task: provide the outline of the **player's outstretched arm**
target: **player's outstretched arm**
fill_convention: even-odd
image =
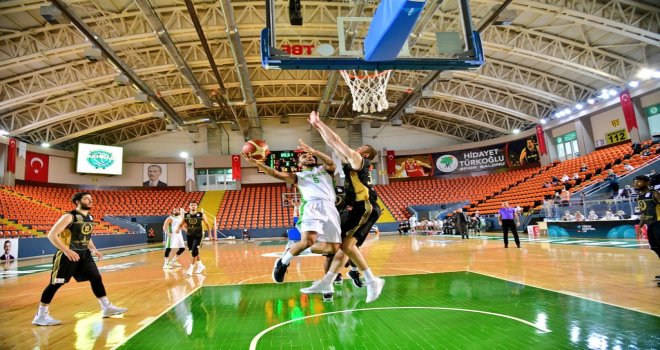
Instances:
[[[261,162],[249,157],[244,154],[244,157],[251,163],[268,175],[284,181],[291,184],[295,184],[296,180],[296,176],[295,173],[286,173],[278,171],[272,168],[267,166]]]
[[[312,154],[319,158],[324,165],[324,168],[327,172],[332,173],[336,170],[336,166],[334,162],[331,157],[311,147],[306,144],[299,138],[299,144],[298,148],[304,152]]]
[[[309,123],[317,129],[324,140],[339,156],[343,160],[348,161],[353,169],[361,169],[363,157],[357,152],[353,150],[344,143],[337,134],[329,128],[326,124],[321,121],[319,115],[315,110],[310,113]]]

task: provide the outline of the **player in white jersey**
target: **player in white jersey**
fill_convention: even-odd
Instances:
[[[174,267],[179,267],[181,266],[177,261],[178,257],[185,251],[185,245],[182,234],[180,229],[180,225],[183,220],[183,216],[181,215],[182,209],[178,208],[174,208],[171,215],[165,221],[163,227],[163,231],[166,236],[164,260],[163,269],[170,269]],[[172,248],[179,248],[172,260],[168,261],[170,252]]]
[[[297,185],[301,195],[300,217],[297,225],[301,234],[301,241],[294,244],[275,264],[272,276],[276,283],[283,282],[285,273],[292,258],[298,255],[307,248],[311,247],[312,252],[320,254],[334,254],[338,250],[342,240],[339,214],[335,206],[335,192],[332,178],[335,168],[332,158],[306,145],[303,141],[299,140],[299,149],[303,152],[298,155],[298,161],[303,170],[296,173],[284,173],[269,167],[245,155],[249,161],[270,176],[283,180],[288,183]],[[318,166],[317,157],[321,160],[324,166]]]

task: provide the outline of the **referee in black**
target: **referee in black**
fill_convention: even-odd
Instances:
[[[503,232],[503,236],[505,248],[508,248],[508,231],[511,230],[513,234],[515,242],[517,247],[520,248],[520,242],[519,237],[517,232],[517,228],[520,224],[519,218],[514,208],[511,208],[507,202],[502,202],[502,208],[499,209],[498,216],[498,223],[502,226]]]
[[[72,202],[76,205],[75,209],[63,215],[54,225],[48,233],[48,239],[58,249],[53,258],[53,264],[50,283],[45,289],[42,294],[38,311],[33,320],[33,324],[41,326],[50,326],[60,324],[60,321],[53,318],[49,315],[49,305],[58,289],[73,277],[77,282],[90,281],[93,292],[98,299],[102,309],[102,317],[109,317],[115,315],[123,314],[128,309],[116,307],[108,300],[101,276],[91,254],[96,255],[100,261],[104,255],[97,250],[91,239],[95,224],[92,217],[89,213],[93,203],[92,195],[87,192],[80,192],[73,195]]]

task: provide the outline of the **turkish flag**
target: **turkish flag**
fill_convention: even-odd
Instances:
[[[536,133],[538,146],[538,150],[540,155],[544,155],[548,153],[547,152],[544,135],[542,126],[537,124],[536,129]]]
[[[49,156],[44,154],[35,153],[28,151],[26,154],[25,179],[27,181],[44,182],[48,182],[48,176]]]
[[[393,175],[396,171],[395,152],[394,150],[387,150],[386,154],[387,156],[387,169],[388,175]]]
[[[627,131],[630,132],[634,128],[638,128],[638,126],[635,113],[634,108],[630,94],[628,90],[621,91],[620,98],[621,106],[623,111],[625,122],[626,120]]]
[[[233,180],[241,180],[241,156],[239,155],[232,155],[232,176]]]
[[[17,143],[16,139],[12,138],[9,138],[7,157],[7,172],[11,173],[15,173],[16,165],[16,159]]]

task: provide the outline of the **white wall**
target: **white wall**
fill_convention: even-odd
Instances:
[[[362,127],[363,135],[363,143],[370,144],[379,150],[384,148],[396,150],[417,150],[461,144],[465,142],[453,138],[435,135],[428,132],[407,127],[393,127],[388,125],[381,128],[371,128],[369,123],[363,123]],[[206,129],[200,127],[200,141],[194,144],[187,132],[173,132],[137,141],[123,146],[125,155],[129,157],[176,157],[182,151],[186,151],[192,156],[207,155]],[[263,139],[268,143],[270,150],[289,150],[296,149],[299,138],[311,146],[311,128],[305,117],[290,117],[290,124],[279,124],[279,118],[262,118],[261,122],[263,133]],[[229,148],[230,154],[240,154],[244,141],[242,134],[238,131],[231,131],[227,125],[222,125],[227,133],[222,136],[229,139]],[[332,128],[343,140],[347,140],[348,134],[347,129],[340,129]],[[226,145],[226,139],[222,145]]]
[[[125,157],[178,157],[180,152],[184,151],[188,152],[191,156],[207,154],[208,147],[206,142],[207,138],[207,132],[205,127],[200,127],[198,135],[194,137],[197,142],[193,142],[193,136],[186,131],[182,131],[170,132],[156,136],[142,139],[134,142],[123,145]]]
[[[398,151],[426,149],[465,143],[464,141],[448,137],[435,135],[428,132],[403,126],[401,127],[393,127],[389,125],[378,128],[371,128],[369,123],[363,123],[362,127],[363,137],[363,143],[372,145],[375,149],[380,150],[384,148]]]
[[[640,97],[640,100],[642,107],[647,107],[655,104],[660,102],[660,90],[656,91]]]
[[[576,130],[574,122],[572,122],[560,126],[556,128],[551,130],[551,134],[553,138],[563,135]]]
[[[591,117],[592,130],[593,140],[596,145],[600,144],[605,138],[606,134],[616,130],[626,129],[626,124],[620,104],[614,107],[599,113]],[[614,126],[617,122],[618,126]]]

